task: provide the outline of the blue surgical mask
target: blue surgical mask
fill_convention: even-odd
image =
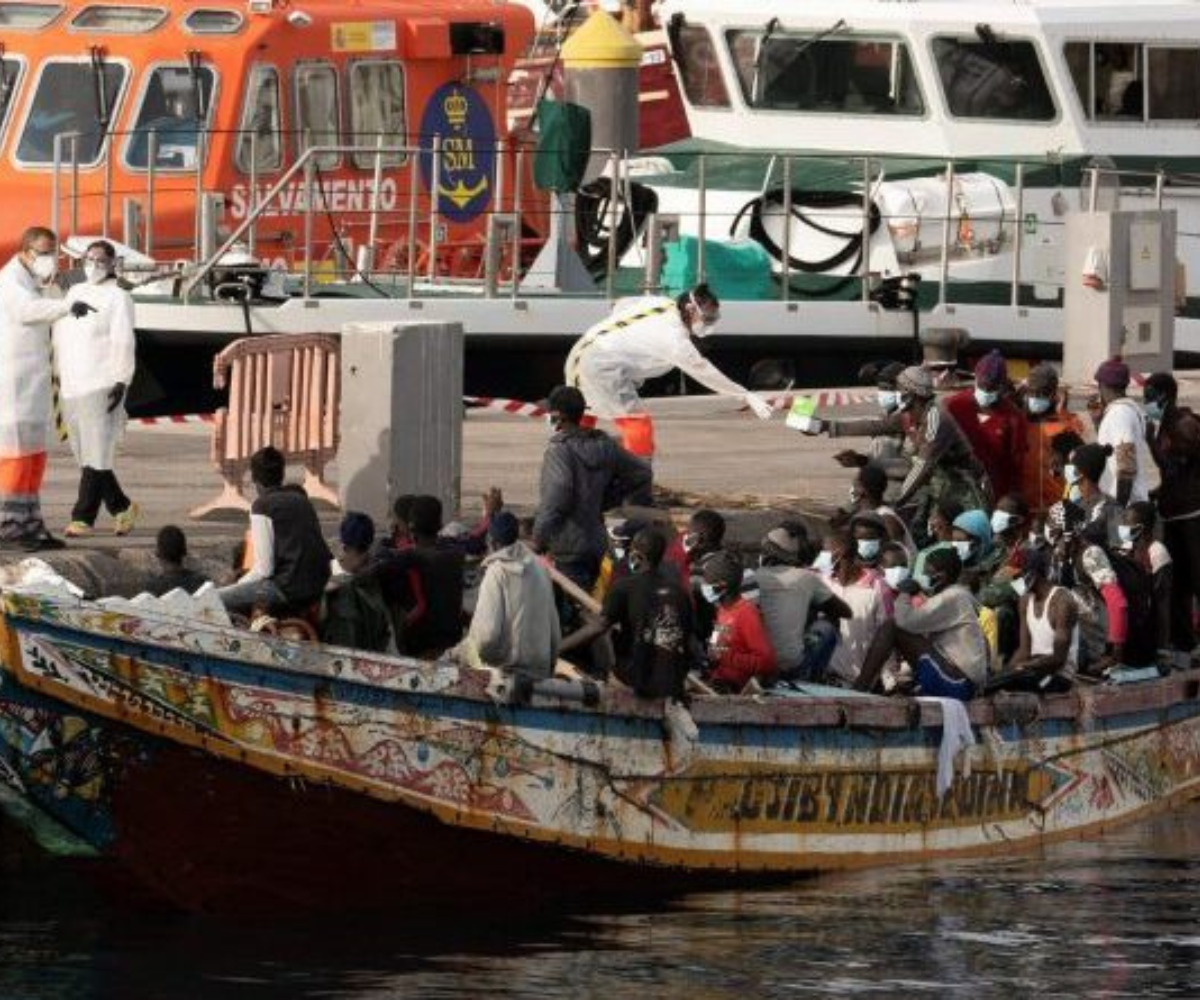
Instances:
[[[1064,479],[1069,484],[1074,484],[1079,482],[1082,478],[1082,474],[1074,464],[1069,463],[1064,466]]]
[[[994,405],[1000,397],[1000,393],[996,391],[987,391],[977,388],[973,391],[977,403],[980,408],[988,408]]]
[[[1078,503],[1082,498],[1082,492],[1079,486],[1074,484],[1069,487],[1067,497],[1070,501]]]
[[[894,390],[878,390],[878,406],[886,413],[891,413],[900,408],[900,394]]]
[[[1155,400],[1145,402],[1143,409],[1146,418],[1152,421],[1161,421],[1164,415],[1164,407],[1161,401]]]
[[[834,560],[832,554],[829,550],[822,549],[818,554],[812,564],[812,568],[823,575],[829,575],[834,570]]]
[[[722,595],[721,591],[717,589],[714,585],[707,582],[701,583],[701,592],[703,597],[708,603],[713,604],[718,603]]]
[[[911,572],[908,566],[900,565],[888,567],[884,570],[884,575],[886,583],[892,590],[896,590],[911,577]]]
[[[1123,546],[1131,546],[1140,536],[1142,532],[1142,527],[1123,524],[1119,524],[1117,527],[1118,536]]]
[[[1053,402],[1049,397],[1029,396],[1026,400],[1027,409],[1033,415],[1042,415],[1050,411]]]
[[[857,551],[860,558],[867,562],[871,562],[878,558],[881,544],[880,539],[857,539]]]

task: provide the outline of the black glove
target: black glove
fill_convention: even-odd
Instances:
[[[98,312],[95,307],[81,300],[76,300],[70,306],[70,312],[73,317],[77,319],[82,319],[89,313]]]
[[[110,390],[107,399],[108,401],[107,412],[111,413],[122,401],[125,395],[126,387],[125,383],[116,383]]]

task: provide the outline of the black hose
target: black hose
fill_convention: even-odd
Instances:
[[[601,177],[581,187],[575,197],[575,222],[577,251],[589,272],[595,277],[602,276],[608,267],[611,209],[609,204],[612,188],[611,178]],[[630,248],[642,230],[648,216],[657,211],[658,198],[654,190],[633,182],[629,187],[629,204],[622,204],[618,215],[616,256],[618,261]]]
[[[820,209],[852,208],[862,213],[864,195],[835,191],[807,191],[793,189],[791,197],[791,216],[822,235],[845,238],[846,243],[839,251],[824,259],[813,261],[787,254],[790,270],[806,274],[825,274],[852,260],[850,273],[830,286],[819,290],[804,290],[811,297],[833,296],[857,278],[869,238],[877,231],[881,223],[881,212],[873,201],[869,203],[866,240],[862,232],[847,233],[827,227],[804,213],[803,208]],[[783,188],[774,188],[745,204],[736,215],[730,227],[730,236],[734,235],[743,218],[749,213],[749,235],[777,261],[784,261],[783,249],[767,232],[763,222],[764,211],[770,207],[783,207],[785,200]]]

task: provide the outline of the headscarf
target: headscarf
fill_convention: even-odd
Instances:
[[[976,384],[979,388],[991,390],[1000,388],[1008,382],[1007,363],[999,350],[993,350],[982,358],[977,364],[974,371]]]
[[[1131,377],[1129,367],[1118,357],[1113,357],[1102,363],[1095,372],[1095,380],[1100,386],[1118,389],[1125,389],[1129,384]]]

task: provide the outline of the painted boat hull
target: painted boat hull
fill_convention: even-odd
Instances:
[[[50,701],[128,747],[105,776],[102,796],[112,837],[96,846],[156,892],[187,907],[252,909],[286,905],[448,905],[485,896],[515,906],[586,902],[742,881],[786,879],[817,870],[952,856],[1003,853],[1102,830],[1200,795],[1200,674],[1185,674],[1124,689],[1094,689],[1042,700],[989,698],[971,705],[973,727],[987,739],[971,752],[972,772],[937,794],[940,707],[900,699],[844,698],[696,699],[690,709],[698,737],[690,741],[664,718],[664,705],[603,689],[591,705],[560,684],[516,701],[488,689],[486,673],[277,641],[173,620],[134,617],[89,605],[6,594],[2,642],[5,683]],[[94,829],[73,832],[96,841]]]

